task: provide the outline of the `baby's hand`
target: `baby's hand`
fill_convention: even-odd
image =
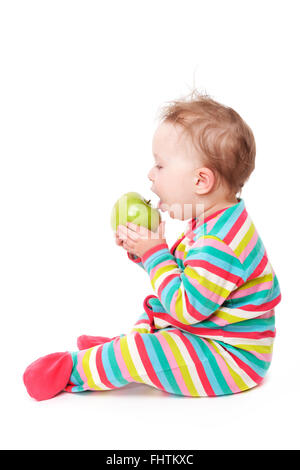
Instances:
[[[118,232],[115,232],[115,241],[118,246],[123,246],[123,241],[125,240],[123,240],[118,236]]]
[[[115,231],[115,241],[117,245],[122,247],[126,251],[127,251],[132,254],[136,256],[128,246],[125,240],[119,237],[119,230],[118,228],[116,233]]]
[[[145,227],[141,226],[131,223],[127,222],[125,226],[119,225],[117,232],[120,239],[123,240],[123,247],[130,253],[134,254],[135,256],[142,257],[147,251],[156,246],[167,243],[164,234],[165,222],[161,222],[156,232],[152,232]]]

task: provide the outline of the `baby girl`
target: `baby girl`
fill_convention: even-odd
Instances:
[[[155,162],[148,175],[152,185],[151,190],[160,198],[159,209],[168,212],[171,217],[188,222],[184,230],[170,250],[165,238],[163,222],[155,233],[133,224],[119,226],[115,236],[116,243],[127,251],[128,258],[148,273],[154,293],[145,298],[143,312],[129,333],[110,338],[93,336],[78,337],[78,351],[49,354],[33,362],[26,370],[23,377],[28,393],[37,400],[50,399],[61,391],[78,392],[88,390],[101,391],[117,389],[133,382],[145,384],[165,392],[190,397],[214,396],[237,393],[254,387],[261,383],[270,365],[275,334],[275,307],[281,300],[279,284],[262,241],[241,197],[241,189],[254,169],[256,149],[255,140],[250,128],[236,111],[215,101],[206,95],[194,91],[189,97],[168,103],[161,112],[160,121],[153,138],[153,155]]]

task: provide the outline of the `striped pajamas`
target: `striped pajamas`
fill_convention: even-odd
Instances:
[[[73,368],[69,383],[65,390],[72,392],[79,392],[87,390],[110,390],[122,387],[131,382],[142,383],[170,393],[186,396],[213,396],[236,393],[253,387],[261,382],[269,366],[269,362],[258,359],[246,351],[237,350],[221,342],[203,338],[177,329],[168,327],[155,333],[131,333],[90,349],[72,353],[73,363]]]
[[[186,229],[169,251],[167,243],[156,246],[139,258],[128,253],[128,257],[147,272],[155,295],[148,295],[144,301],[144,311],[128,334],[123,334],[101,345],[72,354],[73,368],[66,391],[77,392],[88,390],[110,390],[122,387],[131,382],[142,383],[166,392],[186,396],[212,396],[237,393],[254,387],[262,381],[270,365],[275,335],[275,307],[281,300],[279,284],[263,244],[245,207],[243,199],[235,205],[218,211],[201,221],[195,218],[190,220]]]

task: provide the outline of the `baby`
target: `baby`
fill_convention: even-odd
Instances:
[[[158,209],[168,212],[172,218],[188,221],[185,229],[170,250],[164,235],[164,221],[155,233],[135,225],[119,226],[115,236],[116,243],[127,251],[128,258],[148,273],[154,293],[144,299],[144,311],[128,334],[122,334],[113,338],[85,336],[78,337],[79,351],[54,353],[40,358],[27,368],[23,377],[28,393],[37,400],[49,399],[62,391],[77,392],[87,390],[104,391],[122,387],[131,382],[142,383],[168,393],[195,397],[214,396],[237,393],[254,387],[261,383],[270,365],[275,334],[275,307],[281,300],[279,284],[262,241],[247,211],[244,200],[240,196],[242,188],[254,169],[256,148],[252,131],[237,112],[194,90],[187,98],[172,102],[163,108],[160,123],[153,137],[153,153],[155,164],[148,175],[152,185],[151,189],[160,199]]]

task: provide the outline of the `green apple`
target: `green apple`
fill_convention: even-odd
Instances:
[[[138,192],[128,192],[119,198],[113,207],[111,215],[111,226],[114,231],[116,231],[119,225],[126,225],[127,222],[131,222],[137,225],[146,227],[151,231],[156,232],[161,220],[161,216],[159,211],[151,206],[151,200],[146,200]]]

